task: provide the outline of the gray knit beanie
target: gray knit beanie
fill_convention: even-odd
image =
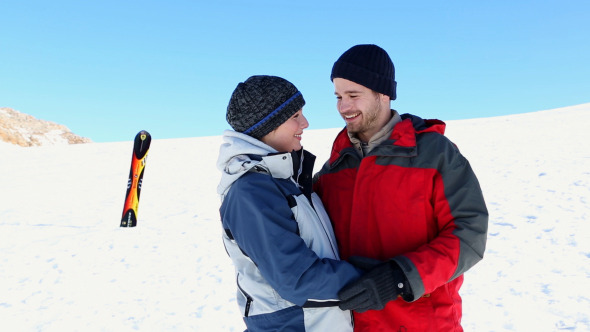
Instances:
[[[250,77],[244,82],[238,84],[231,97],[227,110],[226,118],[228,122],[234,130],[251,136],[257,139],[260,139],[278,127],[286,121],[304,106],[305,102],[301,93],[293,84],[282,78],[274,76],[269,76],[260,75]]]
[[[395,69],[392,61],[387,52],[377,45],[369,44],[355,45],[342,54],[338,60],[334,63],[331,74],[331,81],[335,78],[343,78],[364,86],[372,90],[389,96],[391,100],[396,100],[396,92]]]

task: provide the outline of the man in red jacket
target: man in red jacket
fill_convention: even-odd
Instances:
[[[453,143],[444,136],[445,123],[438,120],[425,120],[410,114],[401,115],[390,108],[390,101],[396,99],[395,69],[389,55],[377,45],[357,45],[346,51],[334,64],[331,75],[334,84],[338,110],[347,125],[336,137],[329,160],[315,178],[314,189],[319,194],[334,225],[335,233],[340,245],[341,257],[367,270],[367,274],[340,291],[341,309],[355,309],[355,331],[461,331],[462,304],[459,292],[464,272],[482,259],[486,242],[488,213],[478,181],[468,162]]]

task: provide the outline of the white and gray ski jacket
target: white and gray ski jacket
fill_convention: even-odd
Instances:
[[[237,301],[249,331],[353,331],[352,313],[338,309],[337,293],[344,286],[360,276],[360,271],[348,263],[340,260],[332,227],[319,197],[310,190],[314,156],[306,151],[287,153],[279,153],[262,142],[244,134],[225,130],[217,165],[222,174],[218,190],[222,200],[220,214],[224,231],[222,236],[225,247],[235,266],[237,287]]]

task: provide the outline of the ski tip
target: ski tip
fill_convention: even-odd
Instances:
[[[151,136],[148,131],[142,130],[135,136],[134,143],[134,152],[137,159],[142,159],[146,154],[150,146],[151,140]]]
[[[151,139],[151,135],[148,131],[144,130],[142,130],[138,132],[136,136],[136,139],[142,140]]]

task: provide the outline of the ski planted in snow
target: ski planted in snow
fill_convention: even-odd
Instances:
[[[147,156],[151,141],[151,136],[147,131],[142,130],[135,136],[133,150],[131,165],[122,217],[120,227],[135,227],[137,223],[137,213],[140,194],[146,161]]]

